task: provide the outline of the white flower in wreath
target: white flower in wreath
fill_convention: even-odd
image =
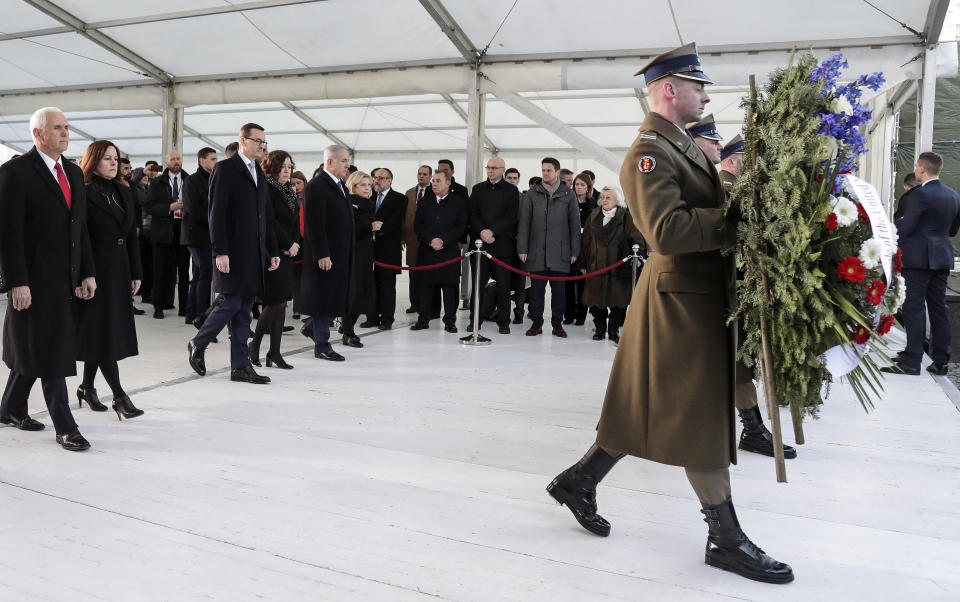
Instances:
[[[893,221],[889,221],[889,226],[891,231],[891,235],[894,247],[899,246],[899,235],[898,230]]]
[[[858,219],[858,213],[856,205],[846,197],[837,198],[832,210],[837,216],[838,225],[842,227],[850,226],[856,223]]]
[[[871,269],[876,268],[880,263],[884,248],[882,243],[877,238],[870,238],[862,244],[859,254],[859,258],[863,263],[866,268]]]
[[[888,287],[887,291],[884,298],[884,306],[888,309],[889,313],[894,314],[899,310],[905,301],[906,289],[905,280],[902,275],[898,274],[894,276],[893,286]]]

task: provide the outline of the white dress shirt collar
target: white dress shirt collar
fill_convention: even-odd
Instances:
[[[939,177],[933,177],[923,182],[921,186],[924,186],[930,182],[937,180],[939,180]]]
[[[55,160],[38,149],[37,151],[46,166],[52,175],[55,181],[59,182],[56,172],[55,165],[59,164],[63,170],[65,175],[67,170],[63,169],[62,156]],[[67,181],[69,187],[69,178],[67,177]]]

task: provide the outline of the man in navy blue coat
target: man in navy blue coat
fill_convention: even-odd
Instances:
[[[945,374],[951,351],[950,326],[945,296],[948,275],[954,264],[954,250],[950,239],[960,231],[960,195],[939,180],[943,160],[937,153],[923,151],[917,159],[915,172],[922,185],[911,191],[910,201],[902,218],[896,220],[903,257],[903,273],[906,283],[906,298],[902,310],[907,337],[906,348],[897,359],[895,366],[881,369],[886,372],[919,375],[925,335],[925,308],[930,318],[931,332],[930,353],[934,363],[927,370],[935,374]]]
[[[207,346],[225,326],[229,325],[231,337],[231,380],[259,384],[268,383],[270,378],[258,375],[252,368],[247,345],[253,300],[264,293],[264,269],[275,270],[279,265],[279,255],[272,227],[267,227],[273,219],[266,176],[258,164],[266,149],[265,133],[261,126],[249,122],[240,129],[239,151],[228,159],[217,163],[210,175],[208,212],[212,252],[216,268],[213,272],[213,289],[223,295],[223,300],[211,313],[188,347],[190,365],[201,376],[206,374],[204,352]]]

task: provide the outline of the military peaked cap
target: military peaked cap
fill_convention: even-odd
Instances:
[[[664,77],[672,75],[709,84],[714,83],[703,73],[695,44],[691,42],[685,45],[653,58],[648,64],[633,75],[644,74],[646,85]]]
[[[742,136],[738,135],[725,145],[721,152],[721,160],[725,159],[731,155],[744,152],[744,141]]]
[[[719,141],[723,139],[717,130],[714,118],[711,113],[699,121],[688,125],[687,129],[691,136],[695,138],[699,137],[710,140]]]

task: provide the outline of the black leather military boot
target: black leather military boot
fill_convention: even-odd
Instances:
[[[603,517],[597,514],[596,493],[597,486],[619,459],[607,453],[597,445],[593,445],[580,461],[561,473],[547,486],[546,490],[559,504],[567,506],[581,526],[593,533],[605,537],[609,535],[611,526]]]
[[[704,520],[708,525],[708,537],[705,553],[705,561],[708,565],[735,573],[746,578],[767,583],[784,584],[793,581],[794,577],[791,566],[773,559],[750,540],[741,529],[731,498],[716,506],[705,505],[701,511],[705,516]]]
[[[774,457],[773,446],[773,435],[764,425],[760,411],[759,406],[746,410],[738,410],[743,427],[738,448],[744,451],[758,453],[770,457]],[[797,454],[795,449],[789,445],[783,444],[784,458],[793,459]]]

